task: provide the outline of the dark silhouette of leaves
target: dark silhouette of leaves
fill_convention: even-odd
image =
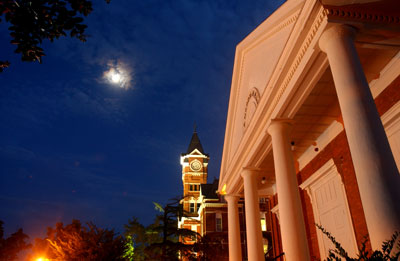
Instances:
[[[20,229],[7,238],[4,238],[4,234],[3,221],[0,220],[0,260],[9,261],[18,259],[17,258],[17,256],[19,252],[30,248],[32,246],[24,241],[30,238],[25,234],[24,234],[22,229]]]
[[[91,1],[87,0],[37,0],[33,1],[27,0],[4,0],[0,2],[0,22],[4,20],[10,24],[9,31],[12,39],[10,43],[16,46],[15,53],[21,54],[21,60],[31,62],[37,61],[41,64],[42,58],[45,55],[44,51],[40,46],[44,40],[49,40],[52,42],[62,36],[69,36],[81,40],[79,41],[85,42],[87,38],[85,31],[87,27],[84,23],[84,17],[89,15],[93,10]],[[0,61],[0,73],[11,64],[7,61]],[[110,0],[105,0],[108,4]]]
[[[122,236],[118,236],[111,230],[99,228],[92,223],[88,223],[85,227],[79,220],[73,220],[71,224],[64,226],[63,223],[57,223],[55,228],[48,228],[47,237],[35,240],[34,253],[39,253],[48,258],[56,260],[124,260],[125,244],[125,240]]]
[[[399,260],[400,254],[400,246],[399,237],[400,233],[396,230],[390,239],[382,243],[382,251],[379,250],[373,251],[371,255],[366,249],[366,244],[369,239],[368,239],[367,235],[362,242],[361,248],[358,249],[359,253],[357,254],[357,258],[351,258],[339,242],[337,242],[335,238],[319,224],[315,224],[331,241],[335,245],[335,249],[329,249],[329,255],[327,259],[329,261],[335,260],[336,261],[344,260],[349,261],[358,261],[362,260],[369,261],[395,261]]]

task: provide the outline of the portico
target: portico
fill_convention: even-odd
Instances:
[[[378,249],[383,241],[388,239],[394,231],[400,229],[400,176],[392,153],[393,143],[389,143],[380,115],[381,107],[377,107],[374,101],[377,97],[396,89],[390,86],[400,75],[400,29],[390,24],[400,20],[399,13],[387,11],[397,8],[394,1],[376,1],[370,4],[360,0],[350,6],[338,1],[290,0],[284,4],[237,46],[220,177],[220,190],[225,186],[228,194],[244,198],[246,214],[247,250],[250,261],[264,259],[258,202],[258,198],[270,198],[279,213],[279,224],[282,247],[274,245],[272,257],[284,253],[286,260],[310,260],[312,256],[323,259],[330,245],[322,233],[316,230],[314,223],[321,224],[340,240],[349,239],[343,243],[347,249],[356,249],[360,239],[368,233],[373,249]],[[229,247],[233,247],[238,243],[235,206],[234,199],[227,196],[229,221]],[[230,249],[230,260],[235,260],[237,253]],[[391,114],[393,119],[400,116],[400,112]],[[274,218],[278,219],[278,215],[270,214]],[[334,145],[345,144],[339,148]]]

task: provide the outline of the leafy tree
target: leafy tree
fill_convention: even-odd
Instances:
[[[52,260],[127,260],[124,257],[126,240],[121,236],[116,236],[113,230],[104,229],[96,227],[93,223],[88,223],[87,226],[82,225],[79,220],[73,220],[71,224],[64,226],[63,223],[57,223],[55,228],[48,227],[47,236],[43,239],[36,239],[33,250],[34,253],[44,256]]]
[[[197,233],[187,229],[180,229],[177,227],[178,221],[177,219],[182,216],[183,211],[179,203],[180,199],[174,199],[164,207],[157,203],[154,203],[155,207],[161,214],[156,216],[153,224],[146,227],[139,223],[137,219],[133,218],[125,227],[125,235],[133,238],[134,255],[133,260],[178,260],[180,255],[191,259],[193,256],[194,245],[185,245],[185,239],[199,239],[200,235]]]
[[[208,233],[204,236],[200,237],[194,245],[194,251],[198,253],[200,260],[223,260],[227,257],[228,249],[226,244],[225,247],[222,243],[223,241],[227,242],[228,239],[226,233],[218,232]]]
[[[17,46],[15,53],[21,54],[21,60],[31,62],[36,61],[41,62],[44,55],[44,51],[40,46],[45,39],[49,40],[52,42],[62,36],[67,36],[68,31],[70,36],[85,42],[87,37],[85,33],[87,26],[83,24],[84,18],[92,12],[92,2],[88,0],[2,0],[0,3],[0,22],[2,22],[2,18],[11,25],[9,28],[11,39],[11,43]],[[7,61],[0,61],[0,73],[11,64]],[[108,4],[110,0],[105,0]]]
[[[191,230],[178,228],[178,218],[182,217],[184,213],[182,207],[179,203],[181,199],[179,198],[173,199],[164,207],[157,203],[155,203],[155,209],[163,214],[157,216],[158,220],[160,221],[159,226],[154,227],[154,232],[157,232],[162,238],[161,242],[154,243],[146,248],[146,253],[151,253],[151,257],[155,260],[163,260],[167,261],[172,260],[179,260],[179,256],[189,259],[194,258],[194,245],[185,244],[185,240],[199,240],[201,235]]]
[[[133,248],[133,252],[132,259],[138,261],[147,260],[147,255],[146,257],[145,249],[152,244],[161,241],[161,237],[154,229],[159,226],[159,220],[157,217],[154,223],[146,227],[139,223],[138,219],[134,217],[130,220],[128,222],[125,226],[125,233],[124,233],[127,238],[131,238],[132,242],[131,243]]]
[[[17,256],[19,252],[30,248],[32,246],[24,241],[30,238],[25,234],[24,234],[22,229],[18,229],[18,231],[14,233],[9,237],[8,238],[4,238],[4,234],[3,221],[0,221],[0,260],[5,261],[17,260]]]
[[[132,260],[138,260],[133,258],[135,258],[134,253],[135,255],[132,236],[127,236],[126,239],[125,245],[125,249],[123,254],[122,257],[127,260],[131,261]]]
[[[368,240],[368,237],[365,237],[360,248],[356,258],[349,257],[347,252],[335,238],[327,231],[320,225],[316,224],[316,225],[331,241],[334,245],[336,249],[329,249],[329,255],[326,261],[339,261],[343,260],[350,261],[357,261],[361,260],[370,261],[395,261],[399,260],[400,254],[400,242],[398,241],[400,233],[396,231],[389,240],[382,242],[382,250],[376,250],[370,253],[366,248],[366,244]]]

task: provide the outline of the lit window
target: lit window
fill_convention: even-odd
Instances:
[[[217,232],[221,232],[222,230],[222,219],[220,218],[216,218],[216,230]]]
[[[216,213],[216,230],[217,232],[221,232],[222,230],[222,217],[221,213]]]
[[[190,212],[195,212],[195,204],[194,203],[190,203],[189,213]]]
[[[268,251],[270,246],[269,247],[269,243],[267,239],[265,238],[263,238],[263,246],[264,254],[267,254]]]
[[[267,231],[267,227],[265,218],[261,218],[261,227],[262,231]]]

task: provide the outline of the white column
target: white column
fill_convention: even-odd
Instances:
[[[291,127],[291,122],[283,120],[273,120],[268,130],[272,138],[272,143],[274,162],[279,210],[279,218],[281,231],[283,251],[285,252],[285,256],[288,261],[296,260],[309,261],[310,257],[303,214],[295,168],[292,154],[290,146],[289,134]]]
[[[242,175],[244,183],[245,209],[246,219],[246,226],[248,261],[265,261],[263,247],[261,225],[260,213],[259,206],[259,200],[257,188],[257,170],[249,168],[244,168],[241,175]]]
[[[373,249],[380,249],[383,241],[389,239],[393,232],[400,229],[400,177],[383,127],[354,45],[355,29],[349,26],[341,25],[335,25],[324,32],[320,39],[319,44],[322,50],[327,54],[335,85],[344,123],[346,133],[354,166],[367,225]]]
[[[239,218],[238,203],[239,197],[234,195],[225,195],[225,199],[228,204],[228,231],[229,253],[229,261],[242,261],[241,243],[240,230]]]

